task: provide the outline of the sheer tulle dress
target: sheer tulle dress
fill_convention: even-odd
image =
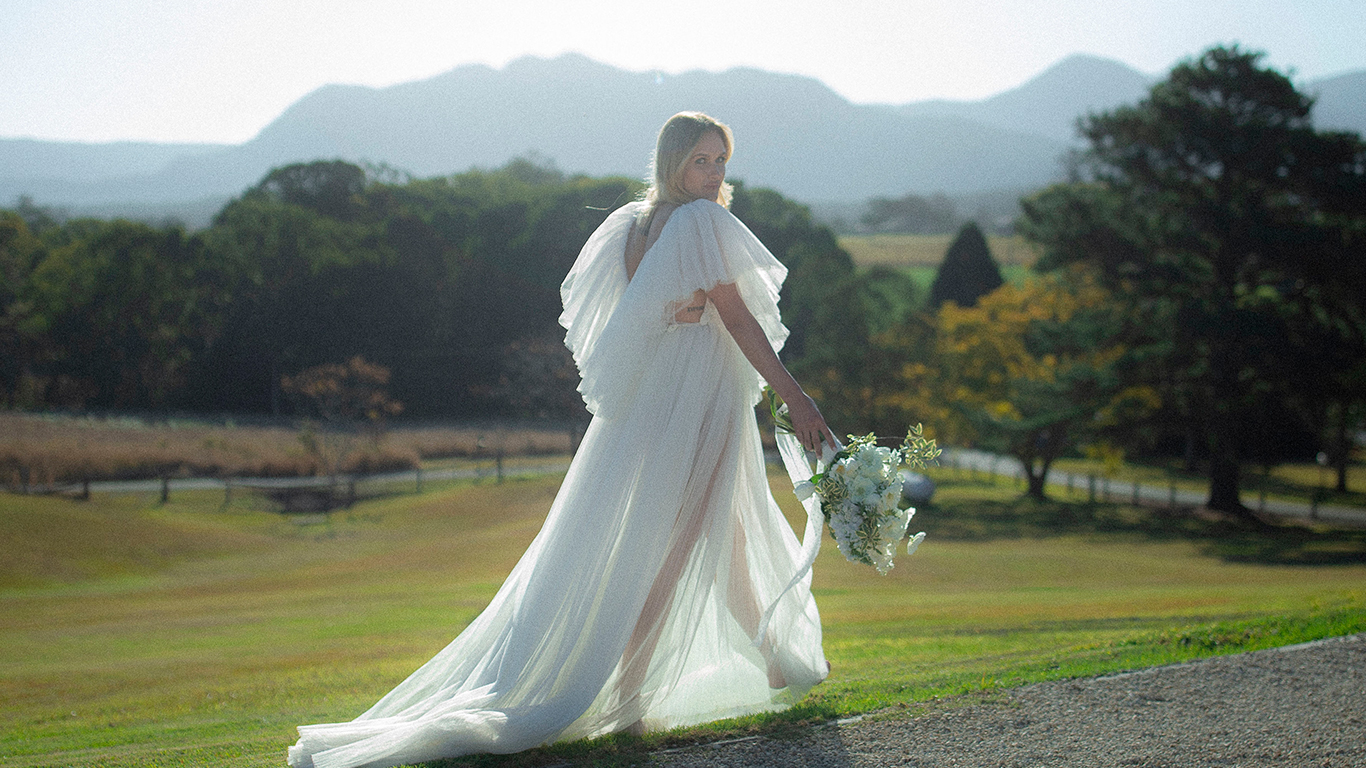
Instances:
[[[453,642],[352,722],[301,726],[299,742],[288,751],[292,767],[390,766],[478,752],[509,753],[544,744],[636,728],[659,729],[786,707],[826,675],[818,612],[801,565],[802,550],[769,491],[753,408],[763,385],[709,302],[698,323],[677,323],[676,312],[698,290],[732,282],[776,350],[786,337],[775,302],[786,270],[738,220],[715,202],[697,201],[676,209],[628,282],[624,260],[625,243],[639,203],[614,211],[588,241],[562,286],[566,340],[582,373],[581,391],[594,417],[541,530],[487,608]],[[765,615],[771,618],[758,646],[752,641]]]

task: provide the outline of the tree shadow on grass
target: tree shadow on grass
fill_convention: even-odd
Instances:
[[[1193,541],[1208,555],[1230,561],[1283,565],[1336,565],[1366,563],[1366,530],[1352,529],[1307,528],[1300,525],[1286,524],[1255,527],[1203,509],[1143,507],[1126,504],[1057,499],[1041,502],[1027,497],[1005,500],[941,495],[941,501],[921,506],[916,517],[933,526],[934,537],[944,540],[975,541],[1081,535],[1132,537],[1152,541]],[[973,484],[949,480],[940,483],[940,491]]]

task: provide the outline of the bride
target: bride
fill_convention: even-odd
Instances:
[[[480,752],[509,753],[561,740],[668,728],[789,706],[828,674],[809,572],[799,576],[800,547],[769,491],[754,410],[765,381],[789,404],[797,438],[810,451],[836,441],[818,410],[776,356],[787,334],[776,303],[786,270],[727,208],[731,189],[723,180],[734,142],[729,127],[699,112],[672,116],[659,132],[650,188],[643,199],[614,211],[589,239],[562,285],[562,324],[582,377],[580,391],[594,416],[542,529],[486,609],[453,642],[353,722],[302,726],[288,762],[297,768],[377,768]]]

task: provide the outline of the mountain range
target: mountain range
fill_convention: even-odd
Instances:
[[[175,215],[192,223],[261,179],[270,168],[291,162],[338,158],[390,167],[422,177],[500,166],[515,157],[533,157],[574,174],[643,176],[659,124],[676,111],[699,108],[730,123],[738,137],[731,173],[752,185],[772,187],[797,200],[820,203],[855,202],[874,196],[941,193],[960,196],[1036,188],[1060,176],[1062,154],[1077,143],[1074,127],[1079,116],[1139,100],[1155,80],[1111,59],[1080,55],[1069,57],[1016,88],[980,101],[925,101],[899,105],[853,104],[814,78],[745,68],[674,75],[624,71],[572,53],[549,59],[522,57],[497,70],[481,65],[465,65],[431,78],[382,88],[329,84],[302,97],[249,141],[238,145],[130,143],[88,144],[0,138],[0,205],[26,194],[37,203],[100,215]],[[1318,97],[1315,125],[1366,132],[1366,70],[1302,85]]]

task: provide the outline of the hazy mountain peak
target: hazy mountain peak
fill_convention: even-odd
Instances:
[[[1153,79],[1118,62],[1089,54],[1071,55],[1007,92],[973,102],[935,100],[897,106],[853,104],[815,78],[742,67],[716,72],[697,69],[676,74],[622,70],[574,52],[547,58],[527,55],[498,68],[469,63],[425,79],[380,88],[328,84],[299,99],[248,143],[226,147],[108,146],[0,140],[0,205],[27,193],[43,204],[163,203],[237,195],[277,165],[321,159],[380,162],[424,177],[501,166],[514,157],[533,155],[552,160],[567,173],[642,175],[659,126],[670,114],[687,109],[705,110],[734,126],[738,142],[732,173],[755,186],[768,186],[805,201],[858,201],[869,197],[1034,188],[1058,177],[1058,156],[1073,142],[1077,117],[1143,99]],[[1321,94],[1315,116],[1318,126],[1366,130],[1366,72],[1354,72],[1308,84],[1307,91]]]
[[[1015,88],[979,101],[932,100],[903,105],[900,109],[907,114],[930,114],[958,116],[1004,129],[1032,133],[1063,142],[1074,142],[1076,138],[1076,120],[1084,115],[1136,102],[1145,96],[1155,80],[1120,62],[1089,54],[1074,54],[1060,61]]]
[[[1346,73],[1314,81],[1306,85],[1303,90],[1317,97],[1312,115],[1315,126],[1320,129],[1333,130],[1366,131],[1366,70]]]

